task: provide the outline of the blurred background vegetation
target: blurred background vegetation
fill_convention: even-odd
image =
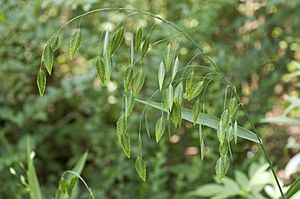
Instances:
[[[109,7],[123,7],[152,12],[174,22],[189,33],[215,61],[222,71],[236,86],[265,144],[282,182],[286,186],[298,176],[300,143],[299,96],[300,54],[300,0],[274,0],[232,0],[200,0],[155,0],[78,0],[74,1],[66,0],[1,0],[0,15],[0,198],[24,198],[29,197],[19,177],[27,170],[22,166],[26,161],[26,141],[29,136],[36,154],[35,161],[38,177],[47,198],[53,198],[60,177],[63,171],[70,169],[85,151],[90,152],[82,175],[92,189],[96,198],[151,198],[155,199],[178,198],[278,198],[264,160],[258,146],[243,140],[239,140],[238,146],[233,148],[233,162],[225,182],[221,185],[214,184],[214,166],[218,156],[218,143],[214,130],[204,128],[207,155],[204,161],[200,160],[198,146],[197,129],[187,122],[179,129],[173,131],[169,140],[167,136],[157,145],[153,138],[149,141],[145,133],[143,140],[144,156],[147,166],[147,183],[142,183],[134,169],[134,158],[127,160],[116,138],[115,124],[121,109],[122,67],[129,63],[128,55],[129,42],[125,42],[117,53],[118,65],[107,88],[101,86],[96,77],[95,58],[101,49],[99,44],[101,35],[107,26],[113,29],[117,24],[126,22],[126,41],[136,27],[143,26],[148,33],[155,22],[152,19],[122,12],[102,12],[91,15],[83,19],[81,26],[83,41],[80,51],[75,60],[70,61],[68,55],[69,38],[78,23],[73,23],[63,30],[59,47],[55,54],[54,73],[48,80],[48,86],[44,97],[39,97],[35,81],[44,44],[61,25],[73,17],[91,9]],[[145,59],[144,66],[147,76],[146,85],[138,97],[146,100],[157,88],[157,68],[167,42],[163,42],[156,45]],[[194,46],[173,30],[161,24],[155,24],[151,34],[151,43],[162,39],[175,37],[180,40],[179,55],[181,62],[186,64],[198,51]],[[206,107],[209,113],[217,116],[221,114],[224,90],[221,84],[216,83],[208,90]],[[139,119],[142,107],[137,105],[130,120],[129,126],[132,138],[133,154],[137,153],[137,138]],[[159,116],[158,112],[152,111],[149,120],[152,137],[154,132],[153,127]],[[88,195],[82,186],[79,199]],[[194,63],[208,65],[203,59],[199,58]],[[249,121],[241,120],[243,126],[250,128]]]

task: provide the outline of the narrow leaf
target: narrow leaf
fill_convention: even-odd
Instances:
[[[37,176],[34,164],[33,159],[31,156],[30,141],[28,138],[27,147],[27,173],[28,183],[28,187],[30,191],[30,197],[36,199],[40,199],[44,198],[42,196],[40,185]]]
[[[81,34],[80,29],[74,33],[71,38],[70,43],[70,57],[72,60],[78,51],[81,44]]]
[[[46,75],[42,69],[40,69],[37,76],[37,84],[40,95],[41,96],[43,96],[46,88]]]
[[[87,160],[88,156],[88,152],[84,152],[78,159],[75,165],[73,166],[72,171],[73,171],[79,175],[81,175],[82,172]],[[71,199],[73,199],[78,198],[79,188],[78,184],[75,184],[71,195],[72,195]],[[66,179],[70,181],[69,185],[69,187],[71,183],[71,179],[75,176],[71,175],[67,175],[66,178]],[[67,199],[67,196],[66,198],[64,194],[62,198],[61,196],[61,199]]]
[[[144,161],[141,156],[137,156],[137,158],[135,162],[135,167],[137,172],[141,179],[145,182],[146,180],[146,165]]]
[[[219,127],[220,120],[216,117],[202,113],[200,113],[198,119],[197,124],[201,124],[200,123],[205,126],[215,129],[218,129]],[[251,141],[256,143],[260,143],[260,141],[258,139],[256,134],[249,130],[245,128],[237,126],[237,136],[243,139]],[[137,99],[135,100],[139,102],[145,104],[154,108],[161,111],[168,112],[168,110],[161,105],[163,104],[156,102],[150,102]],[[192,110],[186,108],[182,108],[182,119],[192,122],[193,122],[193,119]]]
[[[300,187],[300,177],[298,178],[291,184],[289,188],[285,194],[285,199],[289,199],[293,197],[298,191],[299,193]]]
[[[163,117],[161,117],[157,122],[155,126],[155,132],[156,142],[160,142],[159,141],[164,133],[165,129],[165,122]]]
[[[158,77],[159,89],[162,90],[162,88],[165,76],[165,67],[163,63],[164,62],[161,62],[158,70]]]

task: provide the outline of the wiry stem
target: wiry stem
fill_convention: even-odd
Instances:
[[[94,13],[104,11],[126,11],[133,12],[141,14],[146,15],[159,20],[163,22],[179,32],[184,36],[197,47],[204,56],[211,64],[215,70],[215,71],[221,75],[223,80],[228,83],[228,84],[233,90],[235,96],[239,99],[241,99],[240,98],[235,88],[231,82],[225,77],[222,74],[220,70],[214,62],[204,51],[199,44],[197,44],[195,40],[185,31],[180,28],[171,22],[160,17],[152,13],[128,8],[98,8],[100,9],[95,9],[77,16],[68,21],[64,24],[56,31],[54,35],[58,34],[60,30],[72,22],[78,19],[91,14]],[[265,157],[268,162],[277,185],[280,191],[282,199],[286,199],[284,195],[277,176],[274,169],[271,161],[267,153],[264,145],[261,139],[258,135],[254,125],[250,118],[248,113],[245,108],[243,104],[242,106],[244,111],[247,119],[249,120],[254,131],[260,143],[263,152]]]
[[[62,177],[67,174],[69,173],[73,175],[74,175],[80,179],[80,180],[84,185],[93,199],[94,199],[94,196],[92,192],[90,187],[89,187],[85,181],[79,174],[74,171],[70,170],[66,171],[62,174]]]

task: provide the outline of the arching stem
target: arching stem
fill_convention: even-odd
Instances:
[[[199,50],[204,56],[211,64],[216,72],[220,74],[221,75],[223,80],[228,83],[229,86],[233,89],[234,93],[234,94],[237,98],[239,101],[240,98],[235,88],[231,82],[225,77],[222,74],[220,70],[214,62],[204,51],[199,44],[197,44],[195,40],[185,31],[180,28],[171,22],[162,18],[161,17],[149,12],[136,10],[135,9],[125,8],[98,8],[100,9],[95,9],[77,16],[68,21],[59,28],[53,35],[55,35],[66,26],[76,20],[83,17],[97,12],[108,11],[126,11],[138,13],[140,14],[149,16],[155,19],[158,19],[179,32],[184,36],[199,49]],[[279,180],[276,174],[271,161],[267,153],[264,145],[262,141],[258,135],[254,125],[249,116],[243,104],[242,106],[244,111],[247,119],[249,120],[254,131],[257,137],[260,142],[261,147],[265,157],[268,162],[277,185],[280,191],[282,199],[285,199],[282,189],[280,185]]]

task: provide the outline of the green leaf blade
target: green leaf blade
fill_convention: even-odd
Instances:
[[[198,119],[196,123],[198,124],[202,124],[203,125],[217,130],[219,125],[220,120],[216,117],[202,113],[200,113]],[[249,130],[242,127],[237,127],[237,136],[243,139],[257,143],[260,143],[260,141],[256,134]],[[166,112],[168,111],[167,109],[163,108],[162,104],[157,102],[149,102],[137,99],[136,100],[136,101],[141,103],[146,104],[158,110]],[[192,110],[186,108],[182,108],[182,119],[186,120],[190,122],[193,122],[193,119]]]
[[[31,156],[30,141],[28,138],[27,147],[27,173],[28,183],[28,187],[30,190],[30,197],[33,199],[43,199],[42,194],[39,182],[37,176],[34,164],[33,159]]]
[[[293,197],[300,189],[300,177],[298,178],[291,184],[289,188],[285,194],[285,199],[289,199]]]

